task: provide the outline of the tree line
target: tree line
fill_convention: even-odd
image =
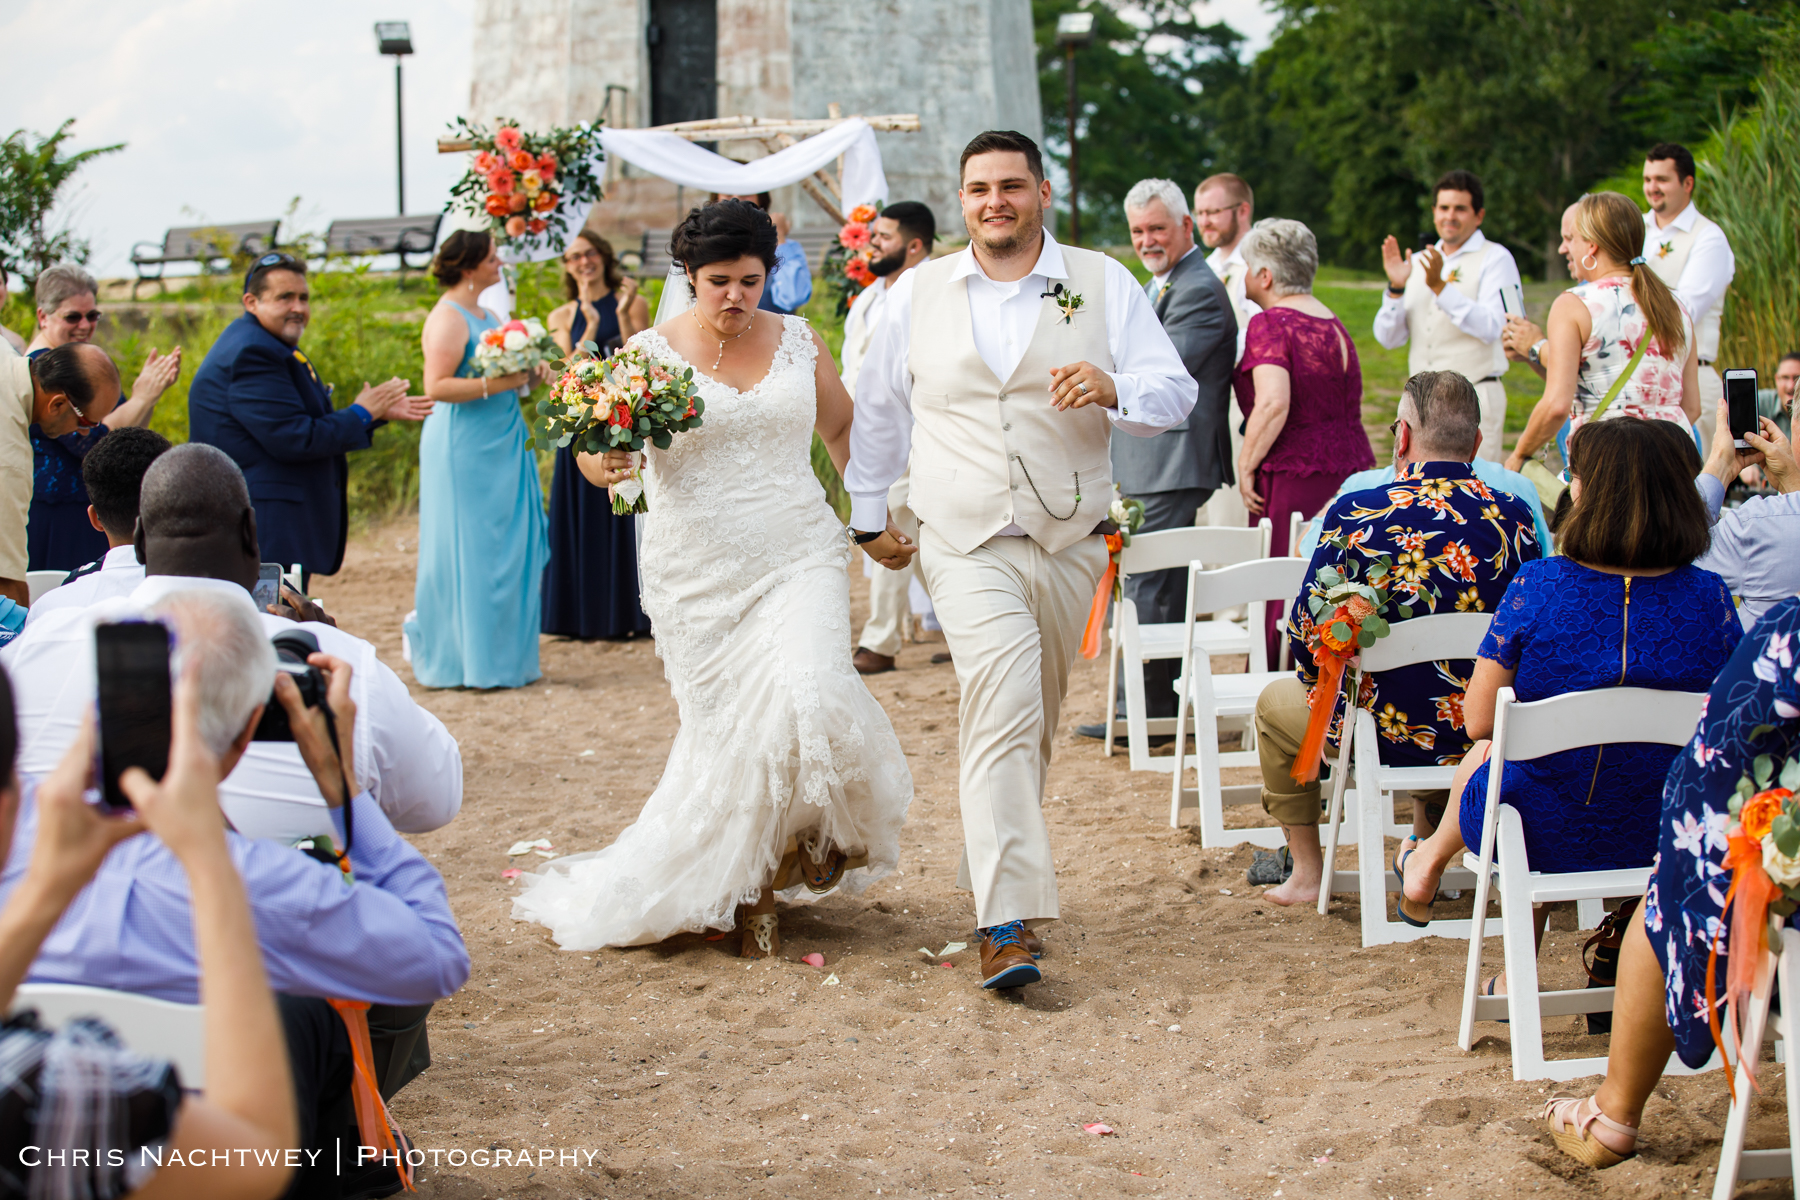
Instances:
[[[1166,1],[1087,0],[1079,6],[1096,14],[1096,39],[1076,53],[1082,230],[1090,245],[1126,241],[1121,199],[1134,180],[1154,172],[1190,188],[1207,175],[1227,170],[1245,177],[1256,191],[1257,214],[1298,218],[1314,229],[1326,262],[1372,269],[1388,232],[1407,242],[1430,228],[1428,187],[1447,168],[1469,168],[1483,179],[1487,197],[1484,230],[1513,249],[1526,273],[1562,278],[1558,224],[1562,209],[1600,181],[1634,177],[1647,147],[1665,139],[1698,147],[1736,112],[1754,104],[1766,54],[1791,43],[1792,5],[1784,0],[1333,0],[1274,0],[1281,17],[1270,46],[1246,57],[1241,34],[1223,23],[1201,24],[1188,4]],[[1053,36],[1057,16],[1078,6],[1073,0],[1034,0],[1047,150],[1066,165],[1068,143],[1064,57]]]

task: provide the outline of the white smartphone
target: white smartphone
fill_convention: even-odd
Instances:
[[[1757,372],[1753,369],[1731,369],[1723,373],[1725,407],[1736,449],[1748,449],[1749,445],[1744,439],[1745,434],[1759,430],[1757,415]]]

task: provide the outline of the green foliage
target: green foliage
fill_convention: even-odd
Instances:
[[[60,261],[87,262],[89,245],[67,226],[55,231],[50,228],[50,215],[67,184],[83,164],[97,157],[124,149],[124,143],[65,154],[62,146],[72,135],[73,117],[47,137],[16,130],[0,144],[0,262],[8,272],[21,275],[29,288],[41,271]]]
[[[1755,110],[1730,116],[1698,154],[1705,212],[1719,223],[1733,246],[1737,267],[1724,312],[1722,362],[1772,372],[1780,355],[1800,346],[1800,315],[1794,303],[1793,281],[1800,276],[1800,71],[1793,54],[1800,46],[1800,19],[1794,20],[1772,46],[1767,69],[1757,83]]]
[[[1760,48],[1788,6],[1775,0],[1624,0],[1578,6],[1562,0],[1279,0],[1283,20],[1271,45],[1248,64],[1239,61],[1240,36],[1224,26],[1202,26],[1181,5],[1095,0],[1097,42],[1077,54],[1083,227],[1122,241],[1120,201],[1130,184],[1147,173],[1167,176],[1190,188],[1207,174],[1231,170],[1252,182],[1258,214],[1298,218],[1314,229],[1326,261],[1372,269],[1389,232],[1407,242],[1429,227],[1430,185],[1443,171],[1460,166],[1482,176],[1487,194],[1486,231],[1553,278],[1562,275],[1557,224],[1562,208],[1625,162],[1634,172],[1644,150],[1658,140],[1698,141],[1714,113],[1751,96]],[[1045,125],[1053,156],[1066,154],[1065,81],[1052,30],[1069,0],[1035,0]]]

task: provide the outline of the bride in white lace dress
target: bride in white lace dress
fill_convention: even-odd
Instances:
[[[643,601],[681,718],[662,778],[637,819],[608,849],[560,858],[526,879],[512,916],[545,924],[565,950],[654,943],[679,932],[741,928],[742,953],[757,958],[779,952],[774,899],[803,902],[838,888],[855,893],[892,870],[912,788],[909,769],[887,716],[852,667],[847,536],[810,467],[815,428],[841,472],[847,457],[851,406],[826,349],[803,318],[755,310],[777,243],[767,215],[744,201],[727,201],[695,210],[674,234],[674,257],[689,264],[696,307],[632,338],[652,355],[693,366],[705,406],[703,426],[646,455],[647,512],[639,558]],[[582,472],[599,485],[618,483],[629,459],[615,452],[581,459]]]

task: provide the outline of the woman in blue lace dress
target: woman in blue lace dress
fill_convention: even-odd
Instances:
[[[584,639],[629,637],[650,632],[651,624],[640,603],[635,517],[615,515],[607,491],[590,483],[580,472],[570,447],[556,450],[549,502],[550,559],[544,576],[542,630],[547,634]],[[591,230],[579,231],[563,254],[565,303],[550,313],[545,324],[566,353],[588,340],[603,357],[650,324],[647,301],[636,293],[636,281],[621,275],[610,244]]]
[[[1730,595],[1721,577],[1690,564],[1709,544],[1707,513],[1692,480],[1700,467],[1691,437],[1672,423],[1622,417],[1586,426],[1571,440],[1572,506],[1558,531],[1562,556],[1523,565],[1503,597],[1481,649],[1464,702],[1465,729],[1482,740],[1491,734],[1498,690],[1510,686],[1522,703],[1587,689],[1634,687],[1691,692],[1706,691],[1743,636]],[[1519,810],[1531,868],[1548,873],[1649,866],[1656,849],[1656,819],[1663,781],[1677,748],[1661,744],[1627,743],[1582,748],[1506,765],[1501,799]],[[1479,843],[1488,788],[1488,741],[1477,740],[1459,768],[1450,795],[1460,798],[1460,812],[1423,841],[1409,838],[1395,861],[1405,886],[1399,915],[1414,925],[1426,923],[1443,870]],[[1503,976],[1483,989],[1503,995]]]
[[[1590,1166],[1610,1166],[1633,1153],[1643,1107],[1673,1051],[1690,1067],[1700,1068],[1715,1050],[1707,1018],[1706,969],[1730,881],[1724,865],[1730,799],[1757,756],[1768,754],[1778,763],[1800,751],[1800,599],[1789,599],[1771,608],[1746,636],[1710,689],[1698,730],[1670,767],[1663,790],[1656,869],[1641,910],[1629,926],[1622,944],[1606,1080],[1593,1096],[1580,1099],[1557,1097],[1545,1111],[1559,1146]],[[1726,938],[1719,938],[1715,999],[1722,1004],[1728,962]]]

